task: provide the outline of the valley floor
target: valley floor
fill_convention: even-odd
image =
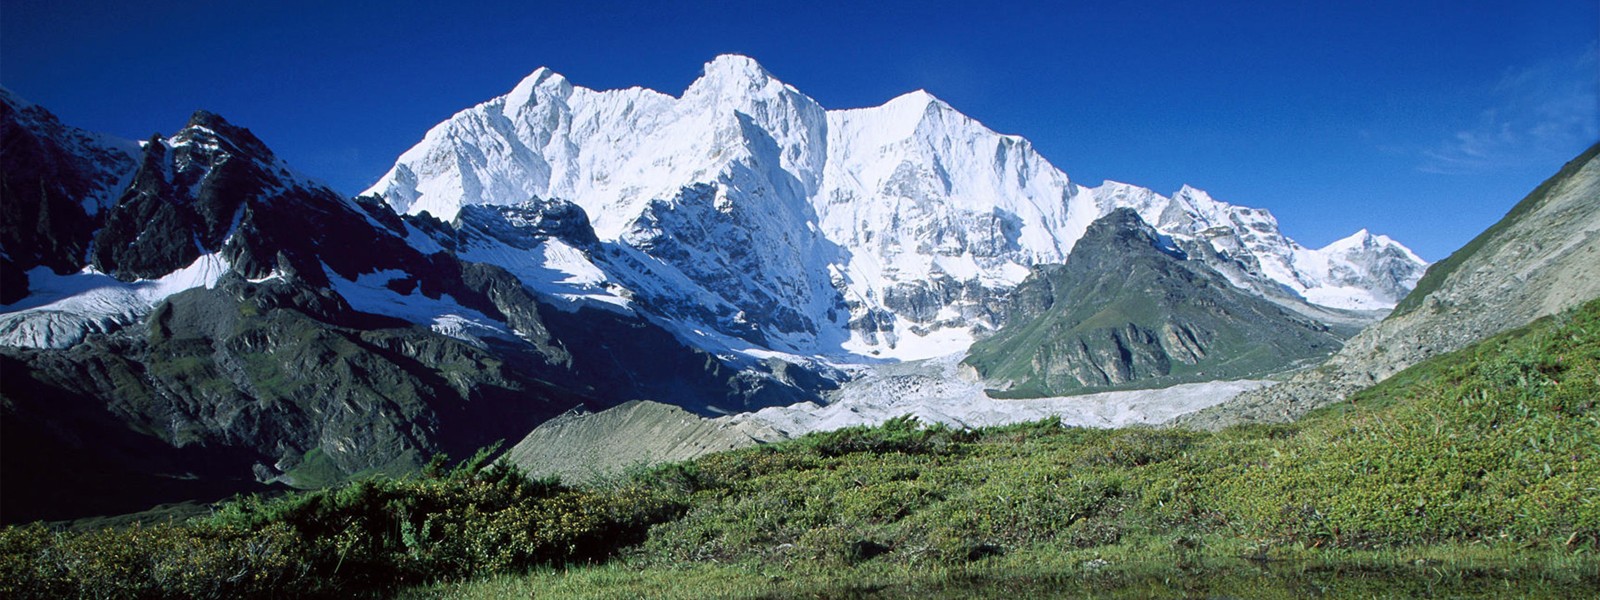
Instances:
[[[1593,483],[1600,480],[1600,305],[1597,301],[1573,317],[1545,322],[1412,369],[1388,383],[1294,425],[1238,428],[1217,434],[1135,428],[1107,430],[1060,428],[1064,424],[1121,426],[1199,407],[1265,382],[1188,385],[1189,395],[1157,390],[1035,401],[996,401],[956,375],[954,359],[882,367],[843,390],[833,405],[809,413],[793,411],[793,428],[812,431],[866,424],[770,447],[717,455],[635,477],[695,497],[683,518],[654,527],[647,541],[612,563],[410,589],[406,597],[698,598],[878,597],[889,598],[1034,597],[1573,597],[1600,591],[1600,511]],[[1066,411],[1078,416],[1005,427],[1020,406]],[[923,422],[990,428],[977,431],[920,426],[895,414],[911,414]],[[780,428],[782,411],[770,409],[761,415]]]
[[[752,414],[729,417],[734,422],[748,421],[768,426],[791,436],[863,425],[874,426],[896,417],[911,415],[925,423],[940,423],[957,427],[990,427],[1053,418],[1068,426],[1107,427],[1162,424],[1174,417],[1224,402],[1243,392],[1269,384],[1266,380],[1218,381],[1178,385],[1156,389],[1119,391],[1034,399],[992,399],[975,376],[962,372],[962,353],[933,359],[860,367],[856,377],[845,383],[826,406],[807,404],[765,409]]]
[[[171,525],[59,533],[37,526],[0,529],[0,595],[11,597],[284,596],[531,597],[1195,597],[1593,597],[1600,588],[1600,310],[1598,301],[1421,364],[1293,424],[1240,426],[1213,433],[1178,429],[1065,427],[1057,418],[977,430],[924,423],[905,417],[649,468],[581,487],[529,480],[480,456],[454,469],[431,468],[418,478],[363,480],[343,488],[223,504],[212,517]]]

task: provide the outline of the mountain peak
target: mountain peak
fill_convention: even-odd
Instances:
[[[776,81],[769,72],[753,59],[747,56],[732,54],[722,54],[704,65],[702,76],[693,83],[685,93],[685,97],[693,95],[707,94],[715,96],[740,96],[759,90]]]
[[[938,98],[925,89],[917,89],[917,90],[903,94],[889,101],[892,104],[904,104],[920,106],[934,105],[948,108],[949,104]]]
[[[1194,187],[1188,184],[1183,184],[1179,191],[1174,194],[1175,197],[1182,197],[1195,200],[1214,201],[1211,197],[1208,192]]]
[[[1364,228],[1355,233],[1330,243],[1325,248],[1326,250],[1339,251],[1346,251],[1358,248],[1367,247],[1383,243],[1383,236],[1374,236],[1368,229]]]
[[[1115,246],[1111,240],[1122,240],[1135,246],[1154,246],[1171,255],[1160,242],[1160,236],[1153,227],[1143,220],[1135,209],[1128,207],[1119,207],[1090,224],[1080,242],[1087,248],[1107,248]],[[1069,257],[1067,261],[1071,262],[1073,258]]]
[[[1118,207],[1100,219],[1091,224],[1091,228],[1108,228],[1114,230],[1141,230],[1149,227],[1133,208],[1127,207]]]
[[[0,103],[15,110],[24,110],[35,106],[35,105],[6,88],[0,85]]]
[[[546,67],[541,66],[523,79],[507,94],[505,103],[507,107],[518,107],[530,104],[536,97],[552,95],[562,97],[570,94],[572,87],[569,81],[562,75]]]
[[[1179,247],[1142,220],[1134,209],[1120,206],[1092,223],[1062,266],[1036,267],[1012,294],[1005,322],[993,335],[974,344],[963,362],[974,367],[988,385],[998,385],[1010,397],[1061,396],[1089,390],[1161,386],[1186,381],[1259,376],[1337,349],[1341,340],[1327,328],[1236,286],[1203,260],[1189,260]]]
[[[1157,194],[1153,190],[1137,185],[1109,179],[1102,180],[1100,188],[1111,194],[1128,194],[1153,195]]]
[[[230,124],[224,118],[217,114],[203,109],[198,109],[192,113],[185,127],[203,127],[211,129],[227,128]]]
[[[234,125],[220,115],[200,108],[195,111],[184,128],[167,141],[172,145],[180,145],[194,143],[210,146],[224,145],[231,146],[234,151],[264,160],[271,160],[274,155],[265,144],[248,129]]]
[[[1234,269],[1240,283],[1273,293],[1307,288],[1294,262],[1297,250],[1268,212],[1228,205],[1189,185],[1171,198],[1145,188],[1110,182],[1100,192],[1081,187],[1045,159],[1022,137],[998,134],[922,88],[877,105],[830,112],[747,56],[728,54],[703,62],[703,74],[678,96],[640,89],[581,90],[564,98],[545,91],[559,77],[540,68],[519,85],[519,94],[486,102],[452,117],[405,154],[373,190],[398,211],[452,218],[464,204],[509,205],[536,198],[563,198],[583,208],[602,242],[629,247],[656,266],[615,266],[616,273],[686,331],[703,331],[782,351],[918,359],[962,350],[970,334],[993,328],[997,305],[972,289],[1002,292],[1020,283],[1034,264],[1063,262],[1094,219],[1118,207],[1132,207],[1156,235],[1212,246],[1212,253],[1193,251],[1194,259],[1265,264],[1260,270]],[[777,333],[751,333],[750,322]]]
[[[736,72],[770,77],[770,73],[753,58],[737,54],[721,54],[704,65],[703,70],[704,74],[709,75],[716,73],[725,73]]]
[[[1426,265],[1427,263],[1406,246],[1385,235],[1371,233],[1368,229],[1364,228],[1353,234],[1328,244],[1319,252],[1330,253],[1346,253],[1355,251],[1359,249],[1374,249],[1380,251],[1394,251],[1419,265]]]
[[[878,106],[839,112],[858,112],[883,126],[882,131],[890,132],[890,138],[899,139],[916,135],[939,137],[953,136],[962,138],[964,143],[977,139],[1015,144],[1025,147],[1030,144],[1019,136],[1000,134],[960,111],[947,102],[924,89],[920,89],[898,96]]]

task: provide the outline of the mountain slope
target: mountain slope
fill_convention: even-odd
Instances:
[[[13,445],[4,455],[8,494],[5,519],[58,518],[96,511],[138,510],[155,501],[186,500],[197,482],[250,482],[275,479],[302,484],[324,483],[358,471],[405,471],[443,448],[458,452],[518,429],[513,414],[529,425],[584,399],[541,382],[533,373],[504,369],[484,348],[394,319],[355,310],[330,284],[368,269],[442,270],[423,285],[441,284],[465,300],[492,279],[444,257],[421,257],[376,221],[382,216],[292,175],[251,133],[201,111],[177,135],[146,141],[136,168],[93,236],[90,270],[61,276],[41,267],[28,272],[37,285],[28,296],[3,308],[5,380],[0,383],[7,443],[58,451],[71,458],[61,469],[38,469],[33,454]],[[475,310],[497,315],[528,340],[518,350],[533,365],[555,365],[565,358],[537,321],[508,318],[494,303],[476,294]],[[138,490],[102,487],[115,481],[138,481]]]
[[[757,422],[704,419],[673,406],[649,401],[633,401],[596,413],[570,413],[541,424],[509,450],[501,460],[516,466],[530,477],[539,478],[555,476],[568,483],[591,482],[621,475],[628,468],[687,460],[707,454],[782,440],[785,436]]]
[[[1425,263],[1391,239],[1361,234],[1316,251],[1287,240],[1267,211],[1227,205],[1189,187],[1170,197],[1112,181],[1094,189],[1074,183],[1020,137],[996,133],[922,90],[877,107],[829,111],[743,56],[719,56],[679,98],[637,88],[595,92],[546,69],[537,70],[507,94],[458,113],[429,131],[367,194],[379,196],[400,212],[451,218],[466,206],[557,199],[573,202],[595,218],[597,238],[632,256],[632,265],[598,267],[641,299],[643,307],[704,346],[827,356],[850,362],[872,357],[919,358],[960,352],[978,335],[1001,325],[1002,295],[1020,282],[1034,265],[1063,262],[1089,223],[1119,207],[1131,207],[1164,234],[1176,237],[1236,285],[1323,320],[1359,322],[1374,315],[1339,312],[1385,310],[1416,281]]]
[[[45,112],[5,93],[5,297],[0,305],[0,351],[12,376],[0,385],[10,428],[114,471],[159,478],[239,478],[312,485],[374,470],[405,470],[437,451],[460,453],[499,437],[513,437],[578,404],[595,411],[632,399],[652,399],[708,416],[817,399],[841,374],[834,364],[953,354],[1005,320],[1003,297],[1036,265],[1063,261],[1094,219],[1129,206],[1232,285],[1324,322],[1354,322],[1371,314],[1311,304],[1312,291],[1333,285],[1356,291],[1334,295],[1342,307],[1381,306],[1383,290],[1406,285],[1416,258],[1389,240],[1362,237],[1360,253],[1325,251],[1320,263],[1281,234],[1267,212],[1227,205],[1187,187],[1170,198],[1121,184],[1087,189],[1068,180],[1019,137],[995,133],[926,93],[910,93],[881,107],[830,112],[745,57],[723,56],[678,98],[646,90],[592,91],[540,69],[505,95],[458,114],[429,132],[364,199],[347,199],[295,173],[248,131],[202,110],[173,136],[123,143],[63,126]],[[207,453],[218,461],[192,474],[177,455],[151,450],[145,463],[94,447],[91,433],[118,429],[136,445]],[[87,489],[93,477],[39,489]],[[51,397],[74,398],[63,411],[52,411]]]
[[[1338,402],[1356,390],[1372,385],[1415,363],[1600,297],[1600,144],[1579,155],[1517,204],[1505,217],[1448,258],[1432,266],[1416,288],[1389,317],[1349,340],[1343,350],[1317,369],[1297,375],[1285,383],[1243,395],[1227,403],[1179,419],[1175,422],[1192,427],[1216,428],[1242,422],[1291,420],[1314,408]]]
[[[683,344],[677,336],[634,312],[562,296],[576,285],[569,272],[514,273],[466,256],[509,238],[535,251],[560,246],[575,265],[594,236],[582,211],[566,203],[477,212],[453,224],[396,215],[383,205],[347,199],[294,174],[248,131],[201,111],[177,135],[145,141],[137,163],[102,163],[94,154],[67,156],[109,170],[129,166],[125,186],[83,233],[77,220],[38,230],[45,240],[87,235],[89,252],[67,243],[27,272],[27,294],[0,308],[0,424],[5,430],[6,521],[137,510],[152,504],[247,488],[262,480],[314,487],[366,472],[409,472],[440,451],[462,456],[499,439],[517,439],[541,422],[579,405],[596,410],[641,397],[677,404],[705,415],[797,402],[829,383],[778,361],[736,365]],[[28,149],[8,136],[57,137],[36,127],[55,120],[41,118],[7,127],[6,147]],[[41,195],[5,199],[25,212],[57,197]],[[39,464],[30,448],[60,458],[59,469]],[[6,155],[18,164],[51,164],[19,152]],[[23,173],[18,178],[51,181],[49,173]],[[65,274],[51,269],[51,260],[69,266]]]
[[[1248,427],[1215,434],[1143,428],[1099,429],[1068,427],[1053,419],[1002,427],[958,430],[904,418],[632,472],[599,485],[574,488],[485,466],[483,457],[411,478],[372,481],[282,498],[232,501],[194,522],[58,533],[41,526],[0,529],[0,593],[43,597],[229,594],[234,597],[640,597],[853,597],[870,588],[875,597],[1228,596],[1303,597],[1309,592],[1337,597],[1590,597],[1599,582],[1600,504],[1593,502],[1593,483],[1600,480],[1600,300],[1429,362],[1362,394],[1359,402],[1326,409],[1293,426]],[[643,426],[683,417],[645,407]],[[1290,562],[1293,568],[1263,573],[1262,563]],[[1151,553],[1174,555],[1151,566]]]
[[[1327,326],[1230,285],[1222,275],[1187,254],[1140,219],[1134,209],[1120,208],[1089,226],[1064,265],[1042,267],[1015,289],[1006,323],[991,337],[974,344],[965,361],[1006,397],[1060,396],[1092,390],[1155,387],[1185,382],[1255,376],[1282,370],[1300,361],[1317,360],[1339,348],[1341,339]]]
[[[9,304],[29,294],[29,280],[26,272],[42,265],[57,273],[75,272],[83,267],[94,232],[133,172],[137,145],[63,125],[47,111],[0,88],[0,184],[0,196],[8,200],[0,205],[0,304]]]

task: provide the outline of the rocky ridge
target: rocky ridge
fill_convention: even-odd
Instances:
[[[1175,419],[1174,424],[1211,430],[1238,423],[1290,421],[1317,407],[1341,401],[1352,392],[1373,385],[1418,362],[1600,297],[1600,150],[1599,144],[1581,154],[1522,200],[1504,218],[1445,260],[1435,264],[1389,317],[1350,339],[1342,350],[1316,369],[1301,373],[1281,384],[1242,395],[1224,404]]]
[[[52,113],[0,88],[0,195],[9,200],[0,204],[0,304],[10,304],[28,295],[30,281],[26,272],[42,265],[54,273],[75,273],[85,265],[95,231],[132,176],[139,151],[137,144],[87,132],[60,123]]]
[[[1343,336],[1328,325],[1231,285],[1225,277],[1141,220],[1132,208],[1119,208],[1089,226],[1064,265],[1041,266],[1011,294],[1006,323],[992,336],[974,344],[965,361],[1004,397],[1060,396],[1093,390],[1156,387],[1186,382],[1256,377],[1320,360],[1340,347]]]
[[[951,354],[1008,319],[1003,298],[1036,265],[1064,260],[1095,218],[1129,207],[1232,285],[1329,324],[1370,318],[1354,308],[1384,307],[1385,280],[1404,288],[1418,260],[1390,239],[1361,235],[1314,252],[1283,238],[1268,212],[1223,204],[1189,187],[1170,197],[1117,183],[1090,189],[1071,182],[1018,137],[997,134],[923,91],[868,109],[828,112],[745,57],[722,56],[679,98],[641,89],[595,92],[541,69],[504,96],[463,112],[433,130],[364,198],[348,199],[293,172],[248,130],[201,110],[179,132],[134,144],[77,130],[8,93],[3,94],[4,206],[0,211],[0,359],[8,486],[22,473],[38,497],[7,496],[6,519],[36,511],[67,511],[106,481],[137,481],[148,506],[181,481],[320,485],[367,472],[404,472],[439,451],[463,455],[500,437],[511,439],[573,406],[598,411],[633,398],[657,399],[705,416],[781,406],[784,423],[852,418],[812,403],[842,375],[830,364]],[[70,458],[70,469],[35,469],[28,448]],[[1313,290],[1334,290],[1334,305],[1316,305]],[[1016,415],[991,409],[974,423]],[[882,405],[850,405],[873,415]]]

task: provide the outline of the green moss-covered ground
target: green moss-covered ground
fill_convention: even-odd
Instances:
[[[1214,433],[1153,429],[1083,430],[1048,421],[968,432],[899,419],[880,427],[847,429],[638,472],[608,484],[578,489],[468,466],[455,472],[228,505],[212,518],[177,525],[56,534],[36,526],[0,532],[0,593],[47,589],[50,595],[93,595],[94,582],[148,582],[140,591],[325,594],[398,593],[413,597],[687,597],[1247,596],[1254,597],[1354,596],[1573,597],[1600,590],[1600,307],[1599,302],[1414,367],[1373,388],[1291,425],[1241,427]],[[242,586],[258,577],[271,586]]]

